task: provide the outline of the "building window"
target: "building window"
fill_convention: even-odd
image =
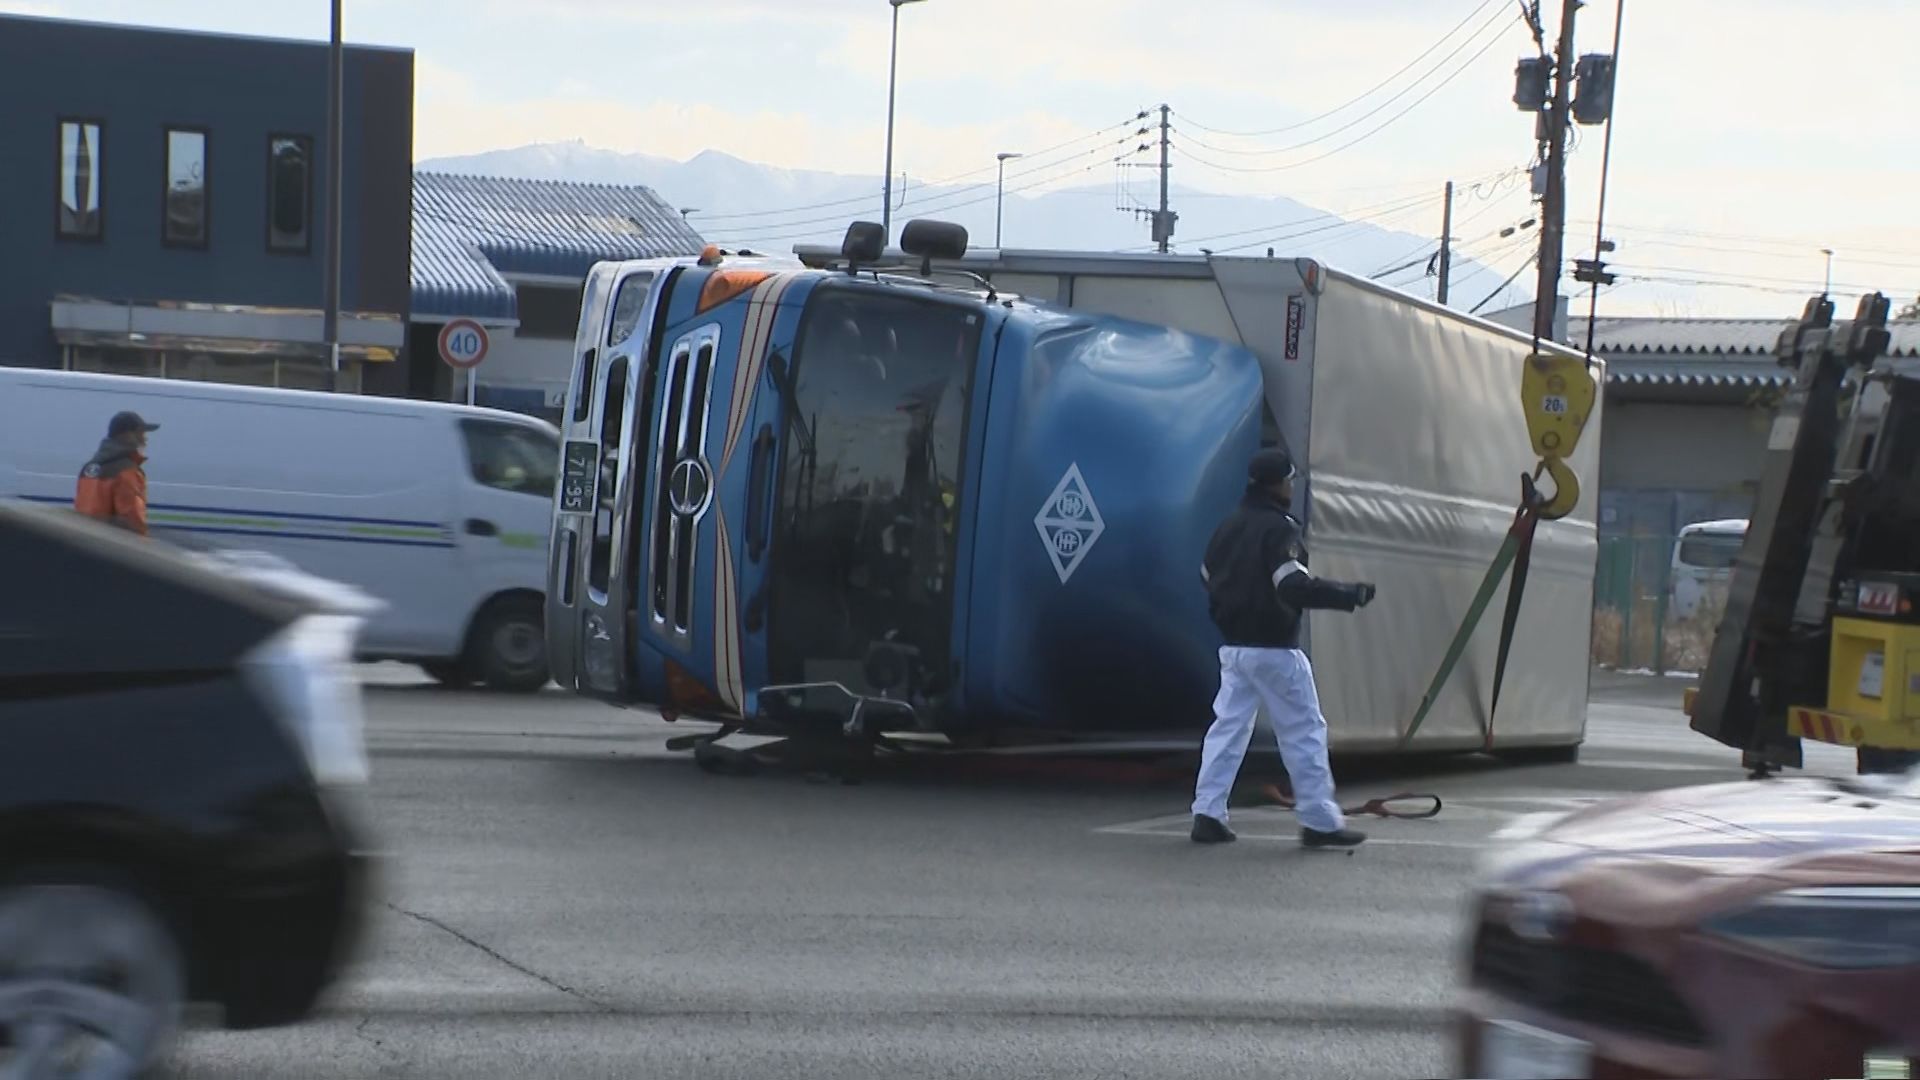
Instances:
[[[306,254],[311,251],[312,202],[312,141],[309,137],[293,135],[271,135],[268,141],[268,220],[267,247],[272,252]]]
[[[59,158],[57,208],[57,232],[62,239],[98,241],[104,238],[104,218],[102,204],[102,123],[97,120],[60,120],[59,127]]]
[[[538,285],[519,285],[516,291],[516,304],[519,323],[514,337],[574,341],[581,313],[584,285],[573,287],[558,287]]]
[[[205,249],[208,243],[209,229],[209,195],[207,175],[208,137],[204,129],[168,127],[165,131],[166,175],[164,197],[163,242],[169,246]]]

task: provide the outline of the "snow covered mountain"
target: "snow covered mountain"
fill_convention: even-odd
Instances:
[[[849,221],[880,217],[881,182],[878,177],[785,169],[746,161],[710,149],[686,161],[603,150],[574,140],[419,161],[419,170],[534,179],[645,185],[681,209],[701,235],[726,246],[785,253],[796,243],[838,243]],[[1395,228],[1344,219],[1294,199],[1225,195],[1175,185],[1170,200],[1178,215],[1175,250],[1310,257],[1430,298],[1436,279],[1427,275],[1427,258],[1437,250],[1439,198],[1418,205],[1419,192],[1364,200],[1385,209],[1377,216]],[[1134,191],[1119,183],[1030,191],[1019,160],[1008,162],[1003,227],[1005,247],[1106,251],[1151,249],[1145,201],[1150,196],[1144,170]],[[935,217],[964,224],[977,248],[994,246],[996,178],[990,170],[961,182],[933,185],[911,178],[895,190],[895,228],[916,217]],[[1469,308],[1486,301],[1483,313],[1526,301],[1532,296],[1527,274],[1494,297],[1488,297],[1526,255],[1509,241],[1495,239],[1479,245],[1498,254],[1495,265],[1481,264],[1463,249],[1454,256],[1452,303]],[[1512,198],[1458,232],[1469,238],[1494,231],[1529,213],[1524,199]],[[1456,222],[1477,208],[1456,203]],[[1044,162],[1030,171],[1047,174]],[[1414,203],[1406,213],[1392,208]]]

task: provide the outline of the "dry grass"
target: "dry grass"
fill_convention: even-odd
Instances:
[[[1591,659],[1596,666],[1621,670],[1652,669],[1668,672],[1696,673],[1704,670],[1710,656],[1721,613],[1719,604],[1704,604],[1691,618],[1670,617],[1657,634],[1654,605],[1637,606],[1630,626],[1621,608],[1610,606],[1596,608],[1592,616]]]
[[[1618,607],[1596,607],[1592,614],[1591,657],[1593,665],[1605,667],[1618,667],[1622,659],[1621,649],[1624,620]]]
[[[1666,671],[1699,672],[1704,670],[1710,657],[1719,615],[1702,613],[1690,619],[1670,621],[1662,642]]]

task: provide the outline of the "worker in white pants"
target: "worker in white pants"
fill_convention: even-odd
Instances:
[[[1206,736],[1194,799],[1192,840],[1201,843],[1224,843],[1237,838],[1228,825],[1228,796],[1243,761],[1259,713],[1266,713],[1293,785],[1304,846],[1350,848],[1365,842],[1364,834],[1348,829],[1337,803],[1328,757],[1327,725],[1319,705],[1311,664],[1300,645],[1304,612],[1313,609],[1354,611],[1372,602],[1375,586],[1318,579],[1308,571],[1302,524],[1289,513],[1295,469],[1286,452],[1268,448],[1249,463],[1249,483],[1239,507],[1214,531],[1200,573],[1208,592],[1210,613],[1226,644],[1220,649],[1221,687],[1214,704],[1215,719]]]
[[[1331,835],[1345,829],[1345,820],[1335,800],[1335,786],[1328,762],[1327,726],[1319,705],[1310,662],[1302,650],[1228,647],[1220,648],[1221,687],[1214,703],[1215,721],[1207,733],[1192,813],[1225,824],[1228,820],[1228,798],[1262,710],[1268,718],[1293,788],[1297,815],[1304,828]]]

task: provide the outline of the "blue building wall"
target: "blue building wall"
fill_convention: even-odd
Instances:
[[[0,363],[56,366],[60,355],[49,326],[49,300],[61,293],[134,303],[170,300],[318,309],[324,305],[327,45],[0,16],[0,233]],[[407,315],[409,291],[413,69],[412,51],[351,47],[344,57],[342,308]],[[102,124],[100,171],[105,236],[99,243],[56,238],[59,126],[62,118],[98,120]],[[168,248],[162,242],[166,126],[206,128],[210,236],[205,250]],[[309,135],[313,145],[311,242],[306,254],[269,252],[267,245],[269,134]]]

